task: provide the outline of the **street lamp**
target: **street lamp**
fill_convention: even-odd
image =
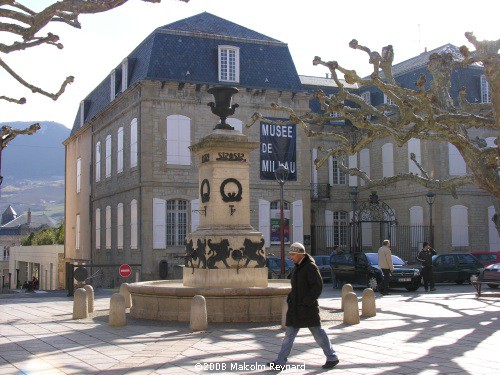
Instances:
[[[429,205],[429,219],[430,224],[429,229],[429,239],[432,247],[433,245],[434,247],[434,235],[433,230],[432,211],[432,206],[435,200],[435,194],[430,189],[425,196],[426,200]]]
[[[352,246],[353,252],[354,254],[357,250],[357,243],[356,222],[356,215],[357,205],[358,195],[359,193],[357,187],[353,187],[349,193],[349,194],[351,198],[353,210],[353,216],[352,220],[353,230],[352,234],[353,236]]]
[[[285,266],[284,243],[284,200],[283,195],[284,185],[287,181],[289,172],[288,168],[280,164],[278,168],[275,171],[275,177],[278,182],[280,186],[280,243],[281,265],[281,278],[285,278]]]

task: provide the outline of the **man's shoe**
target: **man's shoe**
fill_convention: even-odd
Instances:
[[[321,367],[324,369],[331,369],[335,367],[339,362],[339,360],[334,360],[336,361],[328,361]]]
[[[431,288],[430,291],[436,291],[436,288]]]

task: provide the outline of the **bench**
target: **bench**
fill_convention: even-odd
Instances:
[[[471,283],[473,285],[477,292],[477,296],[481,298],[481,290],[483,285],[487,285],[492,287],[493,288],[497,288],[500,284],[500,272],[496,272],[498,271],[496,270],[493,271],[485,270],[478,278],[477,280],[472,280]]]

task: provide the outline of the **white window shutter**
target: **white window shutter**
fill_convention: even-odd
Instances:
[[[317,149],[315,148],[314,147],[311,151],[311,181],[313,184],[317,184],[317,178],[318,178],[317,174],[317,170],[314,163],[317,157]]]
[[[138,220],[137,203],[137,199],[136,201],[135,199],[131,201],[130,208],[131,212],[130,217],[130,226],[131,224],[130,232],[131,240],[130,238],[131,244],[131,249],[137,249],[138,247]]]
[[[448,142],[449,150],[449,174],[453,176],[461,176],[466,174],[466,165],[465,161],[460,153],[456,147],[452,144]]]
[[[408,141],[407,145],[408,147],[408,162],[409,167],[408,169],[409,173],[420,174],[421,172],[420,170],[415,163],[410,158],[411,153],[415,154],[416,161],[420,164],[421,164],[421,144],[420,139],[412,138]]]
[[[394,176],[394,163],[393,148],[393,144],[391,143],[387,143],[382,146],[382,167],[383,177],[390,177]]]
[[[468,211],[467,207],[460,205],[456,205],[451,207],[450,211],[451,215],[451,223],[452,247],[458,247],[469,246],[468,225]]]
[[[199,211],[198,213],[199,207],[199,199],[193,199],[195,200],[191,200],[191,231],[194,232],[197,228],[199,225]]]
[[[327,210],[325,210],[325,220],[326,240],[326,248],[333,247],[334,238],[333,240],[333,230],[334,220],[333,211]]]
[[[360,151],[360,169],[366,173],[369,178],[370,176],[370,154],[369,149],[364,149]],[[365,185],[365,181],[361,180],[360,185],[363,186]]]
[[[137,156],[138,148],[137,141],[138,143],[137,134],[137,120],[138,119],[134,118],[131,123],[130,130],[130,166],[131,168],[137,166]]]
[[[495,225],[491,219],[495,213],[495,209],[494,206],[490,206],[489,208],[488,206],[488,216],[487,216],[489,231],[489,250],[492,251],[500,251],[500,237],[496,228]]]
[[[75,246],[76,250],[79,250],[80,248],[80,214],[76,215],[76,242]]]
[[[293,242],[298,242],[303,243],[304,239],[303,230],[303,200],[298,200],[293,202]]]
[[[117,248],[119,249],[123,249],[123,245],[124,231],[123,225],[124,217],[123,218],[124,212],[124,208],[123,203],[119,203],[117,207]]]
[[[332,186],[333,186],[333,158],[334,157],[330,156],[328,158],[328,169],[329,185]]]
[[[349,159],[348,160],[349,164],[349,168],[357,168],[358,163],[357,162],[357,153],[353,155],[349,155]],[[358,177],[349,175],[349,186],[354,187],[356,187],[358,184]]]
[[[101,216],[100,209],[98,208],[96,209],[95,218],[95,247],[96,249],[100,249],[101,240],[100,235],[101,237]]]
[[[153,198],[153,249],[162,249],[166,248],[166,201],[162,199]]]
[[[265,240],[265,246],[268,247],[270,246],[270,202],[265,200],[259,199],[259,231],[262,233]]]

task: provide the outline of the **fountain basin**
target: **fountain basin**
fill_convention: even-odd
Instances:
[[[202,295],[206,298],[208,322],[281,322],[282,304],[291,289],[290,280],[268,280],[268,287],[255,287],[213,288],[184,286],[182,280],[162,280],[128,284],[132,300],[132,306],[130,310],[130,316],[137,318],[155,320],[183,322],[189,322],[191,301],[195,295]]]

